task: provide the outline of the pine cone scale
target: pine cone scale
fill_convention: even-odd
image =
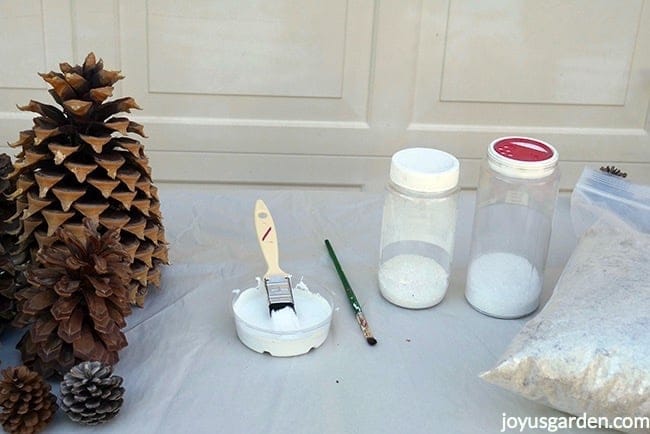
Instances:
[[[34,296],[27,301],[22,307],[23,313],[35,313],[43,310],[53,305],[56,300],[56,296],[49,292],[40,292]]]
[[[45,316],[45,317],[36,321],[33,326],[32,331],[32,338],[35,343],[45,342],[49,337],[56,329],[58,325],[57,321],[50,317]]]

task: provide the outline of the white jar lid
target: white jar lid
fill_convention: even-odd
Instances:
[[[551,175],[554,171],[558,163],[558,154],[554,147],[543,141],[526,137],[503,137],[493,141],[488,147],[487,160],[490,168],[504,175],[517,178],[530,179],[536,179],[545,177]]]
[[[429,193],[446,191],[454,188],[458,185],[459,177],[459,160],[451,154],[439,150],[428,148],[408,148],[397,152],[392,156],[390,172],[390,178],[392,182],[401,187],[411,190]]]

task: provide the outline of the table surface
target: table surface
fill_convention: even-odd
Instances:
[[[114,371],[125,378],[125,403],[118,417],[102,427],[80,427],[59,413],[46,432],[61,433],[344,433],[496,433],[501,431],[503,416],[563,416],[559,412],[534,403],[482,381],[478,374],[492,367],[526,320],[497,320],[478,313],[467,304],[463,295],[475,194],[468,192],[461,193],[451,285],[444,301],[434,308],[413,311],[393,306],[380,296],[376,277],[383,195],[370,193],[273,190],[194,191],[177,188],[160,189],[172,264],[164,269],[161,289],[151,291],[144,309],[138,309],[129,317],[126,334],[129,344]],[[263,198],[274,216],[279,241],[281,266],[289,273],[303,277],[310,287],[331,293],[335,306],[330,334],[323,345],[305,355],[279,359],[252,351],[238,341],[231,308],[232,290],[255,286],[255,278],[266,271],[253,226],[253,208],[256,198]],[[569,197],[561,195],[556,211],[542,302],[546,301],[576,242],[569,221]],[[329,237],[379,342],[371,348],[362,337],[322,240]],[[13,348],[19,336],[16,332],[4,336],[0,357],[4,367],[19,363],[19,352]],[[568,433],[601,432],[596,430],[564,430]]]

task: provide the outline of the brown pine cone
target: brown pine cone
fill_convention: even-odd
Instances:
[[[159,286],[161,274],[160,264],[168,262],[158,191],[152,180],[152,171],[142,143],[135,136],[146,137],[143,126],[122,115],[140,107],[130,96],[111,100],[115,83],[124,78],[119,72],[105,69],[102,60],[89,53],[82,65],[59,64],[60,72],[51,71],[40,75],[51,88],[49,92],[57,105],[44,104],[33,100],[18,109],[35,113],[32,129],[21,131],[17,141],[8,145],[20,151],[8,178],[18,186],[15,201],[24,209],[12,216],[10,222],[20,221],[19,243],[32,252],[53,243],[56,229],[62,227],[81,232],[83,217],[89,218],[98,223],[98,231],[102,233],[114,229],[119,232],[120,241],[129,254],[130,272],[129,294],[130,302],[142,306],[150,284]]]
[[[40,432],[51,422],[57,409],[56,398],[50,391],[50,385],[45,382],[41,376],[24,366],[6,368],[2,373],[2,378],[0,382],[0,405],[2,409],[0,420],[5,431],[10,434],[31,434]]]
[[[25,246],[18,243],[18,234],[21,229],[21,221],[10,221],[17,213],[17,204],[12,197],[16,188],[15,184],[6,177],[12,172],[13,168],[10,157],[5,154],[0,154],[0,332],[12,321],[16,314],[15,297],[15,292],[27,285],[23,273],[28,257],[28,253]]]
[[[118,230],[111,230],[100,235],[97,229],[97,223],[84,218],[84,231],[79,235],[64,229],[58,229],[56,236],[59,241],[38,252],[37,263],[28,270],[27,278],[31,286],[16,294],[19,312],[14,322],[20,325],[33,324],[18,345],[26,365],[48,377],[54,373],[64,375],[76,362],[94,360],[113,365],[119,360],[118,351],[127,345],[126,337],[121,330],[126,324],[125,317],[131,313],[128,286],[132,276],[129,256],[120,243]]]

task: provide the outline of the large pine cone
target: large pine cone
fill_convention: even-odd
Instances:
[[[41,432],[52,419],[57,409],[56,398],[50,391],[50,386],[35,372],[31,371],[24,366],[6,368],[2,373],[2,380],[0,380],[0,405],[4,411],[0,414],[0,421],[5,431],[10,434],[29,434]]]
[[[129,256],[120,243],[118,230],[111,230],[100,235],[94,222],[89,219],[84,219],[83,233],[77,234],[61,228],[57,232],[57,236],[61,241],[46,247],[37,253],[38,264],[31,266],[27,273],[27,280],[32,286],[22,290],[16,294],[19,312],[14,321],[20,325],[34,324],[18,344],[24,363],[48,377],[56,373],[63,375],[78,361],[95,360],[114,365],[118,360],[118,351],[127,345],[126,337],[121,330],[126,324],[125,317],[131,313],[128,295],[128,287],[132,272],[129,266]]]
[[[60,64],[61,73],[53,71],[40,76],[53,88],[48,92],[61,107],[33,101],[18,109],[37,113],[32,130],[20,131],[19,140],[9,145],[21,149],[11,176],[21,194],[16,197],[17,205],[24,210],[19,217],[22,223],[20,242],[31,249],[44,247],[55,241],[54,232],[61,226],[73,231],[83,231],[81,221],[85,217],[98,222],[100,233],[114,228],[120,232],[120,241],[129,254],[132,269],[129,296],[132,303],[143,305],[149,283],[159,286],[160,277],[159,263],[167,263],[167,250],[157,189],[152,183],[151,170],[142,144],[128,135],[132,133],[145,137],[143,126],[117,114],[139,108],[134,99],[129,97],[107,101],[112,96],[114,83],[123,78],[119,72],[104,69],[102,60],[97,61],[91,52],[82,65]]]

